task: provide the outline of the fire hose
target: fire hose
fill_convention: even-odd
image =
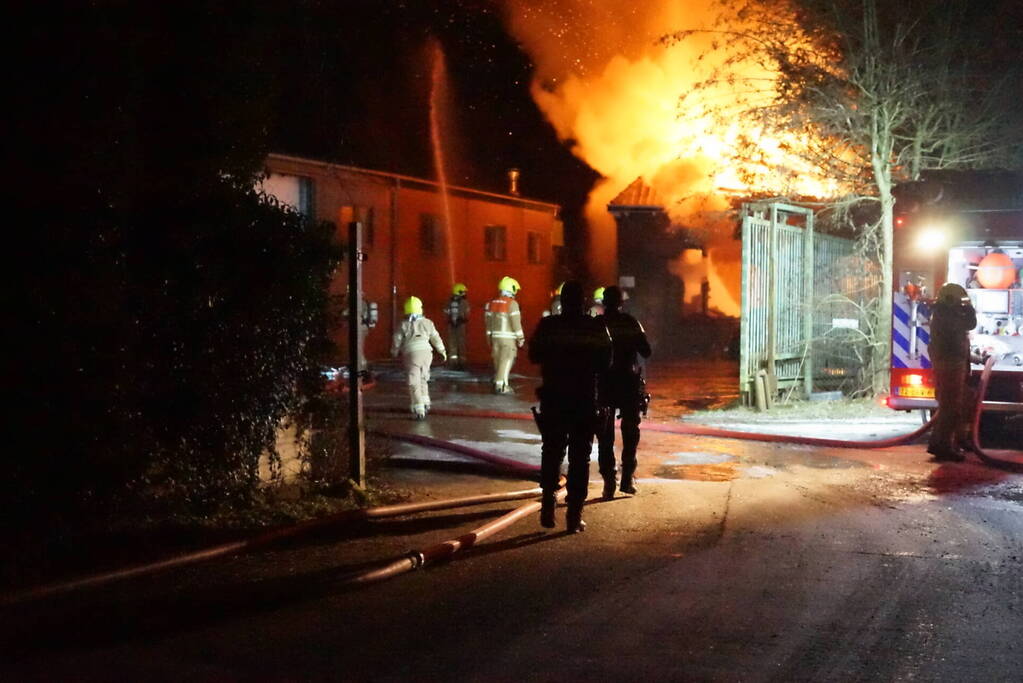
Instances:
[[[993,367],[996,361],[995,357],[991,355],[985,362],[980,378],[977,394],[977,400],[974,408],[971,433],[973,450],[980,459],[990,466],[1009,471],[1018,472],[1023,472],[1023,462],[1005,460],[991,455],[984,450],[980,443],[980,421],[983,410],[983,404]]]
[[[535,498],[542,493],[540,487],[530,489],[433,501],[382,506],[347,511],[285,527],[271,530],[248,539],[223,544],[170,558],[72,580],[42,586],[7,595],[0,595],[0,605],[14,604],[101,585],[253,550],[287,538],[335,524],[408,515],[421,512],[451,509],[489,503]],[[402,564],[404,560],[350,578],[347,583],[367,583],[389,577],[449,556],[461,549],[467,548],[539,509],[539,502],[526,505],[458,538],[417,551],[411,551],[407,556],[412,564],[406,569],[396,569],[394,565]],[[534,475],[539,472],[539,467],[501,457],[476,449],[431,438],[380,433],[388,437],[452,451],[507,468],[515,473]],[[559,500],[565,496],[562,488]]]

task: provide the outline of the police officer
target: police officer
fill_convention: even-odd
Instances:
[[[397,357],[400,353],[406,373],[410,394],[410,410],[417,419],[424,419],[431,406],[428,388],[433,347],[445,362],[447,357],[442,340],[432,321],[424,317],[422,301],[417,297],[411,296],[405,301],[404,310],[406,317],[394,335],[391,348],[391,357]]]
[[[933,455],[932,461],[962,461],[965,456],[956,441],[964,437],[963,431],[967,409],[966,402],[966,383],[970,369],[968,332],[977,326],[977,317],[964,288],[955,283],[945,283],[939,290],[936,302],[931,311],[929,351],[935,379],[938,410],[932,429],[927,451]]]
[[[622,464],[620,490],[624,493],[635,495],[634,473],[637,465],[636,455],[640,438],[641,413],[646,410],[646,394],[639,357],[650,358],[651,349],[643,327],[634,317],[622,311],[623,291],[612,285],[603,291],[604,314],[597,318],[609,331],[613,345],[613,359],[610,369],[602,375],[600,383],[600,402],[606,409],[606,418],[598,435],[598,463],[604,483],[602,495],[605,500],[613,499],[616,485],[616,463],[614,451],[615,433],[614,419],[616,410],[620,415],[622,437],[621,460]]]
[[[604,312],[604,305],[605,287],[599,287],[594,290],[593,297],[593,303],[588,312],[590,316],[595,317],[602,315]]]
[[[461,283],[456,283],[452,289],[452,294],[444,310],[448,325],[448,345],[449,354],[448,358],[452,367],[456,369],[464,369],[467,360],[466,329],[469,318],[470,307],[467,298],[467,286]]]
[[[555,527],[555,499],[561,466],[567,446],[568,460],[566,527],[572,533],[583,531],[582,510],[587,496],[590,452],[598,421],[597,382],[599,374],[610,366],[612,347],[608,332],[600,321],[586,315],[582,286],[577,282],[570,281],[564,284],[561,294],[563,313],[541,318],[530,341],[529,356],[531,361],[541,366],[542,386],[536,391],[541,405],[537,418],[543,440],[541,471],[542,503],[540,520],[543,527]]]
[[[499,296],[485,304],[484,313],[486,340],[491,350],[494,369],[494,390],[498,393],[512,393],[509,383],[509,374],[517,354],[517,349],[524,345],[525,339],[521,324],[521,313],[515,297],[520,290],[520,285],[515,279],[505,276],[499,283]]]

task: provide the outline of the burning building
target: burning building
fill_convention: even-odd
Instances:
[[[455,282],[467,285],[471,307],[468,350],[470,362],[489,362],[482,322],[483,304],[496,295],[497,282],[504,276],[514,277],[523,287],[518,297],[522,311],[524,328],[531,330],[549,304],[559,248],[563,245],[563,229],[557,205],[524,198],[518,194],[516,171],[507,194],[453,186],[444,187],[436,181],[272,153],[267,159],[263,190],[312,218],[336,223],[340,242],[346,242],[349,222],[360,221],[363,225],[363,251],[367,254],[363,272],[365,297],[379,306],[379,322],[366,339],[366,355],[370,362],[388,357],[390,340],[402,316],[401,303],[412,294],[423,300],[425,313],[444,329],[443,309]],[[343,263],[331,287],[334,294],[345,295],[347,274]],[[344,329],[337,332],[339,348],[346,348]]]

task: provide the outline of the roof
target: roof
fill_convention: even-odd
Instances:
[[[634,181],[613,199],[608,205],[608,211],[620,210],[622,209],[664,211],[664,204],[654,189],[645,183],[642,177],[637,177]]]
[[[280,161],[302,166],[317,168],[328,172],[336,170],[377,177],[399,184],[411,184],[440,190],[441,184],[433,180],[357,167],[277,153],[269,153],[266,161]],[[555,213],[559,213],[560,205],[527,198],[516,195],[496,193],[453,185],[447,185],[448,193],[472,196],[502,203],[529,207]]]

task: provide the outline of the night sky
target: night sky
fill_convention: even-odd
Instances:
[[[271,130],[270,145],[274,150],[429,178],[435,177],[430,145],[429,114],[432,63],[431,40],[439,41],[445,54],[451,86],[445,112],[444,142],[451,183],[498,191],[507,190],[506,169],[521,168],[523,194],[576,208],[581,205],[596,175],[561,145],[529,96],[532,62],[505,31],[497,2],[485,0],[442,1],[352,0],[339,3],[308,3],[305,15],[288,26],[291,43],[282,75],[282,102],[295,103],[292,110],[279,111]]]

